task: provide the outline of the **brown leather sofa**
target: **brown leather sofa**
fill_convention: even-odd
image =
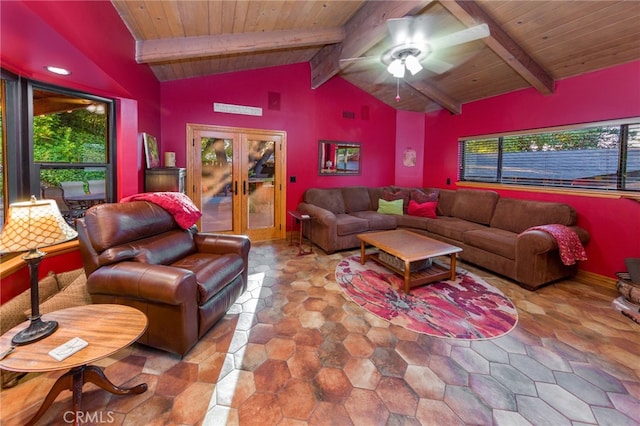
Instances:
[[[96,205],[87,211],[85,218],[77,220],[80,249],[87,277],[87,288],[94,303],[112,303],[132,306],[145,313],[149,321],[148,329],[138,342],[182,355],[186,354],[213,325],[224,316],[228,309],[246,289],[250,240],[245,236],[199,233],[195,227],[185,230],[177,225],[172,215],[158,205],[145,201]]]

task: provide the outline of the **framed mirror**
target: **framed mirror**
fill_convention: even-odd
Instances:
[[[320,140],[319,145],[318,166],[320,175],[359,175],[361,172],[361,144],[357,142],[346,142],[338,141]]]

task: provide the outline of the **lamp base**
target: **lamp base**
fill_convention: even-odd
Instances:
[[[58,327],[58,323],[55,321],[42,321],[39,316],[35,318],[31,318],[31,322],[29,326],[14,336],[12,340],[12,344],[17,346],[30,344],[38,341],[52,334]]]

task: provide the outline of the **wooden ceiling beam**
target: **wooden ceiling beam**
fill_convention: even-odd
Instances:
[[[393,18],[398,18],[417,13],[434,0],[424,0],[420,1],[369,1],[364,4],[345,25],[345,40],[338,44],[323,47],[311,60],[311,84],[313,89],[318,88],[341,70],[340,59],[353,58],[358,57],[378,43],[388,35],[386,20]]]
[[[291,30],[216,35],[212,36],[182,37],[163,39],[142,40],[136,42],[136,62],[141,63],[155,63],[168,61],[248,52],[316,46],[339,43],[345,39],[345,30],[341,27]]]
[[[458,115],[461,113],[462,108],[461,103],[455,100],[434,86],[424,81],[418,80],[405,83],[426,97],[430,99],[449,111],[453,114]]]
[[[545,71],[521,46],[506,33],[502,28],[477,2],[468,0],[440,0],[441,4],[460,21],[469,27],[484,23],[488,25],[490,30],[490,36],[482,40],[490,48],[530,84],[543,94],[550,94],[554,93],[555,82],[552,76]]]

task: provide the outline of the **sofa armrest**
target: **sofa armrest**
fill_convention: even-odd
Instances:
[[[249,238],[245,236],[209,233],[198,233],[194,235],[194,239],[198,252],[217,254],[221,254],[236,253],[241,255],[247,262],[251,244]]]
[[[551,235],[546,232],[539,230],[527,230],[518,235],[516,243],[516,257],[518,258],[523,255],[528,255],[544,253],[558,248],[556,241]]]
[[[545,253],[554,250],[558,250],[558,245],[554,237],[548,233],[540,230],[527,230],[518,235],[516,247],[517,256]],[[568,227],[577,234],[582,244],[585,245],[589,242],[590,237],[587,231],[577,226]]]
[[[329,227],[333,227],[335,232],[336,222],[337,219],[335,214],[330,211],[315,205],[303,202],[299,204],[298,211],[307,214],[313,218],[314,222],[314,226],[317,224]]]
[[[151,301],[171,305],[177,305],[185,303],[193,303],[197,298],[197,284],[195,275],[189,270],[168,266],[126,261],[98,268],[94,273],[90,275],[87,281],[87,288],[90,294],[100,294]]]

